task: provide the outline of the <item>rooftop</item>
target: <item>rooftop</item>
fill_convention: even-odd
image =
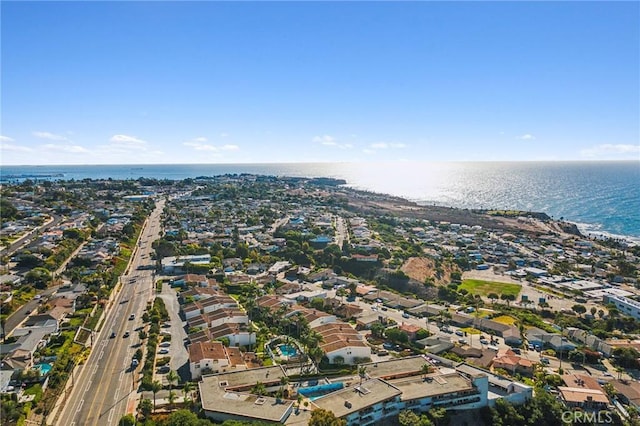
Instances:
[[[379,379],[370,379],[357,384],[351,387],[347,387],[316,400],[314,403],[319,407],[330,411],[334,413],[336,417],[342,417],[384,401],[392,399],[400,395],[401,391],[391,384]]]
[[[402,391],[402,400],[410,400],[447,394],[457,392],[472,391],[474,388],[470,380],[456,372],[445,374],[433,374],[427,375],[425,379],[421,376],[413,376],[389,381]]]

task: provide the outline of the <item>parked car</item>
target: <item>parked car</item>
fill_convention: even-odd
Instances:
[[[129,320],[134,320],[135,318],[135,314],[131,314],[129,317]]]
[[[402,317],[407,319],[411,317],[410,316],[407,312],[403,312]]]
[[[126,331],[123,336],[123,338],[128,338],[130,336],[130,332],[128,331]]]
[[[463,344],[463,345],[467,344],[467,340],[463,338],[462,338],[458,340],[458,343]]]
[[[486,345],[490,344],[489,343],[489,341],[483,338],[482,338],[479,340],[481,344]]]
[[[110,338],[115,338],[116,336],[116,335],[115,331],[112,331],[110,335]]]
[[[169,350],[163,348],[158,351],[158,354],[165,355],[163,354],[168,354],[169,352]]]
[[[464,336],[464,333],[460,330],[456,330],[455,333],[458,336]]]

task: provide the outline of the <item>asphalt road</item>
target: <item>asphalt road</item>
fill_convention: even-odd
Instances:
[[[41,225],[28,232],[8,246],[0,249],[0,256],[11,255],[20,248],[32,242],[37,236],[39,234],[49,228],[57,225],[62,222],[63,218],[62,216],[52,215],[52,218]]]
[[[4,332],[6,336],[10,336],[14,329],[19,326],[22,322],[28,316],[38,307],[41,301],[46,301],[50,296],[55,294],[61,285],[56,285],[38,293],[41,298],[39,300],[33,299],[16,309],[6,320],[4,330],[0,330],[0,333]],[[55,277],[60,277],[65,270],[68,264],[86,244],[88,242],[84,242],[69,256],[53,274]]]
[[[99,333],[94,337],[95,345],[86,363],[71,380],[73,385],[55,423],[62,426],[85,425],[116,425],[121,417],[125,414],[130,400],[136,401],[140,367],[132,371],[130,366],[133,355],[140,345],[136,328],[142,326],[141,318],[147,303],[153,296],[153,271],[149,269],[139,269],[139,267],[153,264],[151,257],[151,244],[158,236],[160,228],[160,216],[165,202],[160,202],[150,217],[140,237],[138,247],[133,256],[128,270],[121,278],[122,285],[121,290],[113,299],[113,303],[108,309],[104,325]],[[123,337],[126,331],[130,331],[130,337]],[[132,313],[136,319],[130,320]],[[115,332],[115,337],[109,337]]]

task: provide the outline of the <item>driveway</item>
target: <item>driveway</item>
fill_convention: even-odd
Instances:
[[[188,353],[185,344],[187,336],[185,329],[186,323],[182,321],[179,315],[180,306],[177,299],[176,291],[170,287],[168,283],[163,283],[162,291],[158,296],[162,298],[169,314],[171,327],[167,328],[162,327],[160,331],[166,331],[170,332],[172,337],[168,355],[157,355],[160,357],[171,356],[170,368],[178,373],[182,381],[190,379]],[[158,350],[162,349],[159,346]]]

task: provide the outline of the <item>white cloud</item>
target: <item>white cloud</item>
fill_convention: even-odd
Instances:
[[[240,149],[239,145],[231,144],[226,144],[221,146],[217,146],[213,144],[208,144],[206,138],[202,137],[199,137],[192,140],[183,143],[184,146],[190,147],[197,151],[206,151],[210,152],[227,151],[236,151]]]
[[[12,142],[16,141],[14,139],[7,136],[1,135],[0,136],[0,142]]]
[[[316,136],[313,138],[313,142],[323,144],[321,145],[330,146],[334,146],[338,144],[335,140],[335,138],[329,135],[324,135],[322,136]]]
[[[220,134],[221,139],[222,138],[225,138],[229,136],[229,134],[224,132]]]
[[[367,148],[363,149],[363,153],[370,155],[377,153],[375,152],[377,151],[370,149],[365,149]]]
[[[65,136],[51,133],[50,132],[42,131],[35,131],[31,133],[33,134],[33,136],[37,137],[37,138],[50,140],[55,141],[66,141],[67,139]]]
[[[110,142],[119,144],[140,145],[145,145],[147,142],[136,137],[122,134],[119,134],[115,135],[110,138]]]
[[[33,150],[31,148],[14,144],[4,142],[7,140],[14,141],[10,138],[5,138],[7,139],[0,139],[0,150],[4,151],[23,152],[32,152]]]
[[[87,149],[79,145],[65,144],[46,144],[41,146],[44,150],[57,151],[69,153],[87,153],[88,151]]]
[[[313,142],[318,143],[324,146],[336,147],[340,149],[352,149],[354,144],[348,143],[343,144],[337,142],[335,138],[329,135],[324,135],[322,136],[315,136],[312,140]]]
[[[374,143],[370,145],[370,148],[375,150],[380,149],[386,149],[388,148],[388,144],[384,142],[380,142],[378,143]]]
[[[523,140],[534,140],[536,139],[534,135],[530,134],[527,133],[527,134],[522,135],[518,137],[518,139]]]
[[[615,158],[619,159],[624,158],[640,160],[640,145],[626,144],[601,144],[599,145],[581,150],[580,153],[582,157],[604,159]]]
[[[379,143],[374,143],[369,145],[369,148],[373,150],[390,149],[401,149],[406,147],[406,144],[402,143],[397,143],[377,142]]]
[[[209,144],[202,143],[201,141],[196,140],[201,138],[195,138],[197,139],[190,142],[184,142],[183,145],[186,146],[190,147],[198,151],[216,151],[219,149],[213,145]]]

